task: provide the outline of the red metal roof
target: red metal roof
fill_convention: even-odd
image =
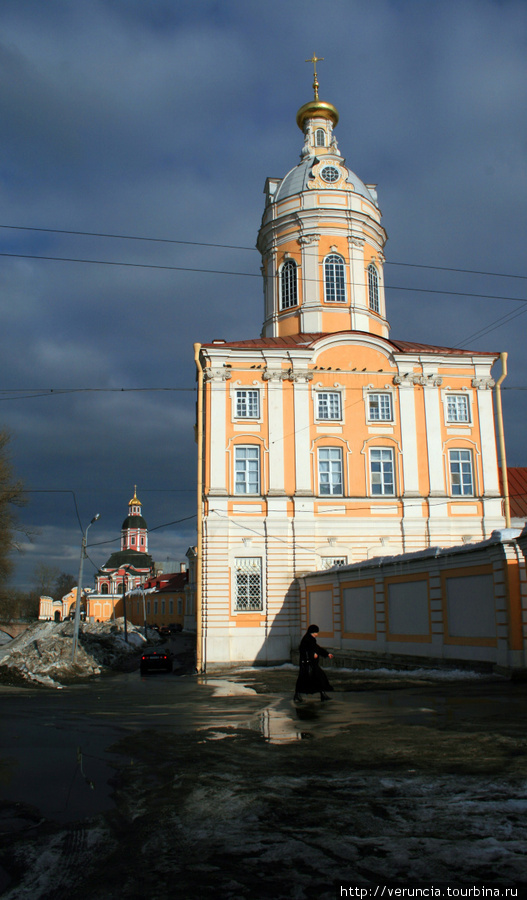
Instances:
[[[343,332],[317,333],[300,333],[282,337],[270,337],[239,341],[212,342],[203,344],[203,348],[220,348],[220,347],[251,350],[278,349],[290,349],[313,346],[317,342],[334,334],[364,336],[373,337],[370,333],[358,331],[341,331]],[[409,353],[422,353],[444,354],[460,356],[484,355],[498,357],[499,353],[487,351],[478,351],[432,345],[416,342],[402,341],[394,339],[385,339],[387,343],[392,345],[398,352]]]
[[[511,518],[527,518],[527,467],[507,467]],[[500,468],[500,490],[503,490],[502,472]]]
[[[158,592],[171,591],[183,591],[185,586],[188,582],[188,571],[173,573],[163,573],[157,576],[153,576],[144,583],[143,588],[157,588]]]

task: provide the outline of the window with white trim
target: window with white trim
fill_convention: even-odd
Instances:
[[[329,254],[324,261],[324,270],[325,298],[326,302],[339,303],[346,303],[345,275],[345,266],[343,258],[336,254]]]
[[[388,391],[387,393],[374,393],[368,394],[367,402],[368,404],[368,417],[369,421],[393,421],[393,416],[392,395]]]
[[[393,450],[390,448],[372,448],[370,451],[370,461],[371,491],[372,495],[391,496],[395,495],[394,470],[394,461]]]
[[[177,601],[177,611],[178,615],[181,615],[183,612],[183,603],[182,598],[178,598]]]
[[[315,133],[315,146],[320,147],[325,146],[325,133],[323,129],[317,129]]]
[[[260,494],[260,448],[257,446],[235,446],[235,494]]]
[[[235,601],[234,605],[236,611],[258,611],[263,609],[262,574],[262,558],[236,558],[234,561],[234,593]]]
[[[470,414],[469,399],[467,394],[449,394],[446,395],[447,411],[447,422],[464,423],[470,423]]]
[[[451,479],[451,490],[452,496],[474,496],[474,490],[472,456],[472,452],[468,449],[449,450],[450,477]]]
[[[172,615],[174,611],[174,601],[173,599],[169,599],[169,614]]]
[[[297,277],[297,264],[292,260],[288,259],[283,265],[280,272],[280,309],[283,310],[298,305]]]
[[[347,556],[342,556],[340,557],[323,557],[321,560],[322,565],[322,569],[327,569],[335,567],[339,567],[347,565]]]
[[[323,496],[328,495],[343,495],[343,467],[342,452],[341,448],[335,447],[321,447],[318,452],[319,493]]]
[[[329,420],[339,420],[342,418],[341,395],[339,391],[317,391],[316,396],[316,415],[318,419]]]
[[[368,290],[369,308],[378,314],[380,312],[379,291],[379,281],[377,269],[373,264],[370,264],[367,269],[368,277]]]
[[[247,389],[241,389],[235,391],[235,418],[251,418],[258,419],[260,415],[259,390]]]

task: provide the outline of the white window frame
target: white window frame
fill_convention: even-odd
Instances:
[[[295,261],[291,259],[286,259],[282,265],[279,272],[280,292],[280,311],[289,309],[298,306],[298,267]]]
[[[315,131],[315,147],[326,147],[326,134],[323,128],[317,128]],[[322,140],[320,140],[320,135],[322,135]]]
[[[452,497],[475,497],[475,492],[474,471],[473,454],[471,449],[467,448],[453,448],[448,451],[449,470],[450,480],[450,489]],[[465,477],[468,475],[470,480]]]
[[[264,611],[263,571],[262,557],[235,557],[233,563],[233,611],[238,614],[260,612]]]
[[[346,285],[346,266],[344,258],[338,253],[332,252],[324,258],[323,265],[324,296],[326,303],[336,304],[340,305],[345,304],[347,300]],[[336,268],[337,265],[342,267],[342,283],[339,275],[337,275]],[[328,271],[330,265],[333,269]]]
[[[251,444],[243,445],[237,444],[234,448],[234,489],[233,493],[238,496],[255,496],[260,495],[261,489],[261,457],[260,446],[256,444]],[[255,470],[257,474],[255,479],[250,477]],[[256,461],[256,466],[251,466],[246,464]],[[256,486],[256,490],[247,490],[254,485]],[[246,451],[251,451],[250,456]],[[243,478],[237,477],[243,474]],[[244,485],[245,490],[241,489]]]
[[[250,387],[237,387],[234,391],[234,413],[233,417],[236,419],[243,419],[260,420],[260,392],[258,388]]]
[[[315,418],[320,421],[342,421],[342,391],[329,389],[325,390],[318,389],[314,392],[315,400]],[[327,414],[324,414],[324,407],[325,405]]]
[[[366,394],[367,412],[367,421],[370,423],[393,423],[394,419],[394,412],[393,393],[390,391],[370,391]],[[372,398],[388,398],[389,412],[388,416],[382,414],[382,403],[378,401],[378,416],[372,415]]]
[[[319,496],[326,497],[344,496],[344,476],[343,453],[342,447],[328,446],[318,448],[317,456],[318,470],[318,488]]]
[[[374,312],[380,315],[380,302],[379,279],[379,274],[376,266],[372,263],[370,263],[367,268],[368,286],[368,308]]]
[[[389,447],[370,447],[369,452],[370,492],[371,497],[384,497],[388,496],[392,497],[396,495],[395,464],[395,456],[393,448]],[[391,466],[391,482],[387,477],[389,470],[389,466]],[[374,471],[374,465],[376,466],[380,463],[380,468]],[[379,484],[380,490],[375,489]],[[374,454],[381,454],[378,458]]]
[[[466,425],[471,425],[471,406],[469,396],[467,392],[455,392],[445,392],[445,411],[447,424]],[[459,418],[458,413],[463,405],[466,418]],[[454,407],[454,416],[451,415],[451,403]]]

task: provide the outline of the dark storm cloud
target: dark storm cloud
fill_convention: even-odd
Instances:
[[[297,163],[303,140],[295,122],[296,109],[311,96],[312,68],[303,61],[315,51],[325,59],[319,66],[321,95],[335,103],[341,115],[336,137],[349,166],[366,182],[376,182],[388,234],[387,259],[523,275],[526,182],[525,49],[527,10],[524,3],[453,0],[434,2],[271,0],[264,7],[256,3],[106,0],[5,2],[0,10],[0,118],[0,223],[253,247],[263,208],[264,178],[283,175]],[[74,490],[83,525],[99,510],[98,541],[117,538],[135,482],[151,527],[194,514],[194,340],[257,337],[261,327],[263,303],[257,252],[0,229],[0,252],[249,273],[246,277],[0,257],[3,347],[1,388],[180,388],[177,392],[74,393],[29,399],[0,399],[0,421],[13,432],[12,452],[19,473],[33,490]],[[389,314],[393,336],[454,346],[506,313],[524,310],[519,303],[394,290],[401,286],[525,298],[525,281],[386,266]],[[17,581],[26,583],[35,561],[55,556],[60,567],[73,571],[81,533],[70,494],[32,494],[23,519],[40,530],[18,567]],[[523,317],[473,341],[476,348],[510,351],[510,385],[527,385]],[[505,391],[510,464],[525,463],[524,393]],[[194,538],[192,521],[151,533],[153,557],[181,559]],[[98,566],[109,555],[102,546],[91,555]]]

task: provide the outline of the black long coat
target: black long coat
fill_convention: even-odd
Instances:
[[[324,671],[319,665],[319,657],[329,657],[328,651],[324,648],[319,646],[312,634],[308,632],[304,635],[299,646],[300,659],[299,664],[299,672],[295,692],[309,694],[314,693],[331,691],[333,690]]]

